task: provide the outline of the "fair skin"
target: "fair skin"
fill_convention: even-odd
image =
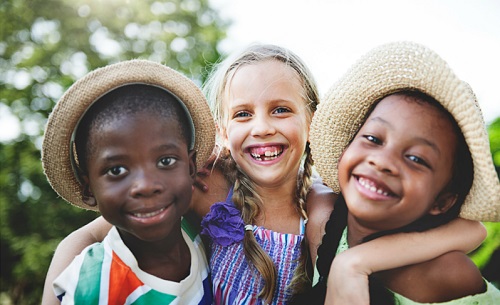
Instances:
[[[229,111],[233,111],[233,116],[227,116],[227,127],[220,126],[221,138],[226,140],[226,144],[235,158],[239,158],[246,171],[257,184],[259,193],[266,204],[256,224],[278,232],[297,234],[299,229],[299,216],[294,205],[292,195],[296,187],[296,179],[298,167],[297,158],[304,150],[310,119],[305,114],[303,99],[299,103],[293,93],[297,85],[295,76],[289,78],[291,85],[284,82],[290,74],[289,68],[280,63],[271,60],[242,67],[236,72],[227,91]],[[111,227],[104,219],[98,219],[71,234],[61,242],[56,251],[46,279],[43,304],[55,304],[48,299],[54,298],[51,286],[52,281],[85,246],[97,241],[101,241]],[[210,170],[210,176],[199,177],[208,188],[195,188],[190,206],[193,217],[199,219],[205,215],[213,203],[225,200],[230,186],[218,168]],[[396,252],[395,248],[386,247],[384,253],[377,258],[372,257],[369,250],[356,253],[352,256],[370,259],[381,263],[373,270],[365,266],[355,266],[363,272],[392,268],[419,261],[422,241],[413,243],[402,236],[392,236],[368,243],[375,247],[382,240],[390,240],[388,244],[397,246],[406,243],[408,249],[413,247],[408,256],[386,259],[386,253]],[[332,192],[329,188],[317,184],[313,187],[312,200],[308,200],[309,221],[307,231],[310,249],[315,252],[321,241],[322,230],[319,224],[316,231],[309,229],[312,223],[324,224],[329,214],[321,212],[333,208]],[[420,237],[427,243],[446,238],[458,231],[470,235],[467,241],[457,240],[432,257],[453,249],[468,251],[477,247],[484,238],[485,230],[478,222],[467,223],[463,221],[448,229]],[[262,151],[280,152],[284,150],[278,157],[279,163],[271,156],[262,156]],[[238,78],[251,71],[257,72],[260,77]],[[263,82],[258,81],[271,73],[277,73],[277,77]],[[251,156],[249,149],[257,149],[260,159]],[[231,144],[233,137],[237,137],[239,144]],[[241,84],[245,84],[252,90],[244,90]],[[239,81],[242,90],[236,90]],[[288,170],[280,163],[287,163]],[[309,234],[314,235],[314,239],[309,239]],[[274,93],[281,92],[282,97]],[[355,267],[346,264],[346,268]],[[251,86],[247,85],[251,79]],[[295,125],[301,126],[299,130]],[[256,101],[256,106],[251,104]]]
[[[150,113],[141,112],[119,119],[112,120],[101,126],[93,128],[89,137],[92,148],[88,159],[88,174],[82,177],[86,183],[81,187],[88,187],[92,194],[85,202],[92,205],[96,201],[102,216],[110,223],[116,226],[124,242],[136,258],[142,270],[163,279],[177,282],[183,279],[189,274],[190,264],[190,253],[181,233],[181,217],[187,212],[191,198],[195,171],[195,163],[194,152],[189,152],[186,141],[181,135],[177,121],[170,119],[152,118]]]
[[[438,215],[445,212],[455,204],[456,195],[446,188],[453,174],[453,164],[457,142],[457,137],[450,121],[433,106],[412,101],[408,102],[407,97],[400,95],[392,95],[385,98],[379,103],[343,154],[339,164],[339,183],[348,208],[348,242],[351,248],[357,246],[365,236],[384,230],[394,229],[408,224],[427,214]],[[484,291],[484,284],[480,272],[463,252],[451,252],[426,262],[378,273],[377,275],[389,289],[418,302],[443,302]],[[329,291],[326,299],[334,297]]]
[[[270,60],[255,64],[242,66],[231,79],[224,101],[228,110],[227,115],[227,123],[222,132],[222,136],[234,160],[256,185],[256,191],[261,197],[264,203],[256,224],[278,232],[299,234],[299,215],[296,210],[294,202],[294,194],[297,182],[297,174],[306,143],[310,118],[305,109],[305,103],[300,94],[301,90],[300,80],[294,71],[277,61]]]

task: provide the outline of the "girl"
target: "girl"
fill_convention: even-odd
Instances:
[[[316,286],[306,299],[322,305],[328,282],[327,304],[336,302],[333,292],[341,276],[331,263],[336,254],[350,247],[355,249],[360,243],[397,232],[422,231],[442,225],[457,217],[488,221],[500,221],[500,184],[492,162],[486,131],[480,110],[468,85],[456,77],[446,63],[435,53],[421,45],[403,42],[384,45],[368,53],[332,89],[314,118],[311,133],[311,146],[319,172],[328,184],[342,191],[326,226],[326,233],[318,252]],[[485,282],[477,268],[463,252],[451,252],[434,259],[392,270],[380,272],[371,278],[371,304],[409,304],[432,303],[461,304],[493,304],[500,299],[500,291],[490,284]]]
[[[211,211],[202,222],[203,232],[212,240],[210,262],[216,304],[246,304],[254,302],[279,304],[291,299],[292,294],[302,291],[306,286],[308,280],[306,268],[307,253],[304,249],[305,242],[304,235],[298,234],[307,218],[304,204],[307,193],[312,181],[312,161],[309,152],[308,137],[303,130],[308,130],[312,115],[318,103],[316,86],[310,73],[302,61],[290,51],[271,45],[257,45],[249,48],[234,59],[229,59],[220,66],[206,84],[207,94],[213,110],[223,148],[219,165],[223,166],[227,179],[233,186],[226,199],[213,205]],[[308,205],[308,210],[314,214],[315,206],[331,205],[330,196],[320,202]],[[314,193],[321,193],[318,184],[314,184]],[[408,259],[421,255],[410,253]],[[302,157],[304,163],[299,171]]]
[[[247,49],[235,58],[230,58],[220,65],[206,86],[218,129],[220,148],[216,154],[218,158],[210,172],[210,177],[201,177],[208,188],[208,193],[196,188],[191,202],[194,218],[207,216],[204,220],[204,232],[212,239],[210,257],[215,303],[220,304],[253,304],[269,303],[278,304],[288,301],[292,294],[305,288],[308,278],[306,270],[308,251],[304,251],[304,224],[308,220],[305,202],[308,192],[313,195],[314,204],[307,204],[307,211],[321,219],[314,207],[332,207],[331,191],[326,191],[320,183],[313,183],[312,165],[308,145],[308,132],[313,113],[318,103],[318,93],[312,76],[300,58],[286,49],[270,45],[256,45]],[[396,258],[384,259],[391,250],[373,258],[368,250],[355,256],[381,262],[374,271],[391,268],[436,256],[451,250],[467,251],[473,249],[484,237],[484,228],[478,223],[462,221],[455,221],[447,230],[430,232],[426,235],[415,234],[413,241],[392,235],[389,244],[406,244],[409,254]],[[73,254],[75,250],[98,240],[109,230],[109,226],[100,218],[83,229],[76,231],[61,243],[57,250],[47,277],[48,282]],[[432,243],[437,238],[446,238],[446,242],[441,242],[421,253],[414,250],[424,242]],[[471,235],[471,239],[464,242],[452,233],[463,229]],[[317,231],[312,249],[316,248],[321,230]]]

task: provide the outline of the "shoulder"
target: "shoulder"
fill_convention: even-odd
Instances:
[[[388,288],[406,297],[415,301],[428,303],[449,301],[471,295],[484,292],[486,287],[480,271],[467,255],[458,251],[453,251],[426,262],[404,267],[381,273],[383,274],[382,278]]]
[[[327,220],[330,214],[333,210],[335,202],[339,194],[334,193],[332,189],[325,185],[320,183],[313,183],[312,187],[307,196],[307,210],[310,221],[320,222],[326,218]]]

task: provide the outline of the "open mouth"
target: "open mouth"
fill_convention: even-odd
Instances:
[[[250,154],[253,159],[259,161],[270,161],[275,159],[279,157],[283,152],[283,146],[271,146],[267,147],[258,147],[250,148],[249,151]]]
[[[380,195],[387,196],[394,196],[394,194],[389,190],[383,188],[377,185],[376,183],[371,180],[361,177],[357,177],[358,181],[360,185],[369,191]]]

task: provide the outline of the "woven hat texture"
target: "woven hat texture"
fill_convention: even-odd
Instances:
[[[377,47],[363,56],[357,63],[352,66],[344,76],[331,87],[320,104],[313,118],[310,135],[311,149],[316,168],[325,183],[335,191],[340,192],[337,176],[337,163],[342,153],[364,122],[370,109],[375,102],[390,94],[407,89],[416,89],[430,95],[443,105],[454,117],[462,131],[472,156],[474,171],[473,183],[460,212],[460,217],[473,220],[486,221],[500,221],[500,183],[493,164],[486,127],[475,96],[468,84],[458,78],[445,61],[437,53],[422,45],[411,42],[394,42]]]
[[[194,123],[195,135],[194,148],[197,152],[197,165],[200,169],[211,154],[214,147],[215,135],[215,124],[207,102],[201,90],[189,79],[171,68],[155,62],[144,60],[131,60],[114,64],[94,70],[74,83],[64,94],[58,102],[49,116],[42,146],[42,163],[44,171],[53,189],[64,199],[74,205],[85,209],[98,210],[98,207],[91,207],[85,204],[82,200],[81,186],[75,170],[72,165],[74,153],[71,142],[73,133],[79,121],[89,107],[99,98],[113,89],[129,84],[143,84],[156,86],[165,89],[177,97],[185,106],[189,112]]]

